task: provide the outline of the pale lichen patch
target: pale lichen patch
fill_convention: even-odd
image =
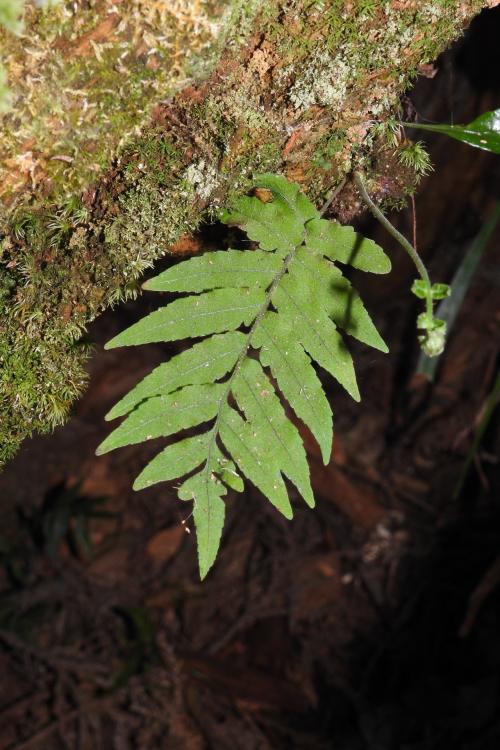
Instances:
[[[186,169],[185,176],[186,181],[195,188],[196,194],[203,200],[208,199],[216,189],[219,183],[219,178],[218,173],[214,166],[202,159],[192,164]]]
[[[340,107],[345,98],[351,74],[351,68],[342,55],[333,56],[324,51],[318,51],[308,60],[306,68],[302,75],[295,81],[289,93],[289,99],[296,110],[305,110],[315,105],[333,107]]]

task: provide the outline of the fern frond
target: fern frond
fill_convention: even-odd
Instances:
[[[287,417],[279,392],[318,441],[325,465],[330,458],[333,434],[331,410],[312,362],[326,370],[358,401],[359,393],[352,360],[339,329],[380,351],[388,351],[358,296],[335,263],[348,263],[362,270],[383,274],[391,269],[389,259],[375,243],[355,234],[352,228],[325,222],[297,186],[276,175],[263,175],[255,184],[270,190],[274,199],[264,204],[255,197],[242,197],[222,220],[242,228],[259,246],[258,250],[212,252],[177,264],[143,285],[149,290],[187,294],[146,317],[110,341],[107,347],[196,338],[203,339],[155,369],[113,407],[106,418],[127,417],[100,445],[98,453],[157,437],[170,437],[189,429],[202,428],[201,434],[182,436],[159,453],[136,478],[135,489],[188,476],[177,491],[181,499],[194,501],[193,513],[197,534],[200,575],[203,579],[216,558],[224,522],[224,500],[228,487],[240,492],[246,476],[287,519],[293,515],[284,477],[291,482],[310,507],[314,502],[305,450],[297,426]]]

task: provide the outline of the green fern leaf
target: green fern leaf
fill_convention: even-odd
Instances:
[[[203,336],[224,331],[234,330],[243,324],[247,325],[251,323],[267,299],[264,290],[247,288],[243,291],[237,288],[215,289],[199,296],[194,301],[190,297],[175,300],[166,307],[152,313],[116,337],[106,344],[107,349],[128,345],[135,345],[158,342],[168,342],[193,337]]]
[[[267,312],[251,340],[251,346],[259,350],[259,357],[262,365],[269,368],[276,379],[280,390],[297,415],[309,428],[320,446],[324,463],[327,464],[330,458],[333,435],[331,409],[310,359],[302,347],[295,339],[295,333],[289,321],[274,312]]]
[[[287,274],[273,295],[273,302],[279,314],[286,317],[291,323],[296,338],[313,360],[334,376],[355,400],[359,401],[360,397],[355,375],[352,359],[338,330],[322,306],[310,278],[304,275],[300,277]]]
[[[126,414],[143,401],[154,396],[165,395],[185,386],[198,384],[213,383],[226,375],[234,366],[239,355],[246,341],[246,337],[243,333],[237,331],[220,334],[204,339],[187,350],[173,357],[166,363],[160,365],[147,376],[120,401],[113,408],[105,417],[110,420]]]
[[[203,385],[187,386],[171,394],[164,396],[158,396],[148,399],[129,414],[128,418],[98,447],[98,454],[102,454],[119,447],[134,444],[158,437],[167,437],[177,432],[203,423],[215,417],[219,408],[219,403],[224,394],[224,386],[220,384],[205,384]]]
[[[196,474],[185,482],[179,490],[179,498],[194,501],[193,516],[196,528],[198,547],[198,555],[200,575],[203,580],[212,565],[217,554],[224,524],[225,506],[222,498],[226,493],[226,488],[218,478],[212,473],[209,478],[203,470],[202,472]]]
[[[149,290],[189,294],[152,313],[110,341],[107,347],[196,338],[203,339],[155,369],[112,408],[107,419],[128,415],[98,448],[98,453],[161,436],[173,440],[143,470],[134,483],[135,490],[188,476],[178,489],[180,499],[194,501],[193,515],[197,533],[200,576],[204,577],[214,562],[223,532],[226,489],[243,490],[243,476],[252,482],[287,519],[293,516],[285,476],[311,508],[314,502],[305,450],[298,429],[285,412],[279,392],[318,441],[325,464],[330,458],[333,434],[331,410],[312,362],[327,370],[356,400],[360,399],[352,360],[339,329],[378,350],[388,351],[361,301],[334,262],[348,263],[362,270],[385,274],[391,267],[388,258],[374,242],[356,235],[352,229],[324,221],[298,187],[275,175],[263,175],[255,184],[271,191],[273,199],[265,204],[254,197],[243,197],[223,217],[224,222],[241,227],[260,246],[257,250],[213,252],[181,262],[144,284]],[[203,426],[201,434],[177,435]]]
[[[342,225],[317,218],[308,222],[305,244],[310,250],[320,253],[335,261],[350,265],[357,269],[378,274],[388,273],[391,269],[390,260],[380,247],[374,242],[356,233],[352,227]]]
[[[267,288],[281,267],[280,258],[258,250],[248,253],[243,253],[237,250],[230,250],[210,253],[190,259],[171,268],[144,284],[144,288],[153,291],[186,292],[199,292],[218,288],[233,287],[248,287],[250,283],[254,287]]]
[[[305,247],[298,250],[290,267],[290,273],[297,278],[300,283],[303,278],[307,279],[309,286],[317,297],[322,307],[337,325],[347,333],[360,341],[381,351],[388,352],[387,347],[370,318],[359,296],[352,287],[348,280],[343,276],[340,270],[317,254],[312,253]]]

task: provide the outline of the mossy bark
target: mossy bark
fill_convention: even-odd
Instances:
[[[14,208],[5,212],[0,259],[0,462],[12,454],[23,438],[34,430],[44,431],[63,421],[72,402],[84,388],[87,349],[78,342],[87,324],[114,301],[136,293],[140,276],[158,257],[183,247],[178,241],[250,187],[253,174],[276,170],[299,184],[320,205],[335,186],[342,186],[335,203],[337,215],[348,221],[361,208],[349,178],[354,166],[366,168],[371,177],[371,192],[381,198],[399,197],[414,186],[416,175],[398,164],[397,149],[388,137],[401,94],[418,72],[419,65],[434,59],[487,3],[482,0],[386,0],[237,0],[233,0],[218,61],[210,75],[158,103],[141,132],[120,145],[103,176],[70,197],[44,193],[43,185],[35,186],[28,197],[13,202]]]

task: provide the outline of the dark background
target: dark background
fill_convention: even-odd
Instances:
[[[68,424],[50,436],[29,440],[0,478],[0,750],[171,748],[230,750],[310,749],[363,750],[496,750],[500,747],[500,440],[498,409],[492,416],[459,496],[454,493],[500,368],[500,254],[498,229],[485,251],[432,386],[415,374],[418,351],[414,326],[419,306],[408,290],[415,274],[405,254],[368,218],[359,226],[389,250],[395,268],[389,277],[354,279],[390,348],[389,356],[353,346],[363,402],[356,406],[330,379],[324,382],[334,407],[336,433],[333,462],[323,468],[314,445],[309,446],[317,508],[311,512],[297,502],[294,522],[287,522],[251,487],[243,496],[230,496],[222,550],[213,570],[202,584],[197,573],[194,536],[181,524],[190,511],[167,485],[134,494],[131,481],[158,446],[133,446],[96,459],[94,450],[110,428],[102,419],[112,404],[165,355],[161,345],[103,353],[102,344],[157,303],[152,294],[104,315],[89,332],[97,350],[89,365],[90,385]],[[416,199],[418,242],[434,280],[449,281],[500,195],[500,158],[442,137],[425,135],[436,171],[423,181]],[[484,11],[460,42],[437,62],[435,78],[420,77],[405,106],[432,122],[468,122],[482,112],[500,107],[500,10]],[[408,209],[391,218],[410,237],[411,213]]]

